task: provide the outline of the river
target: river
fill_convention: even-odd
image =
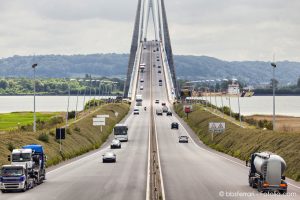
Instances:
[[[0,113],[20,112],[25,111],[33,111],[33,96],[0,96]],[[36,111],[39,112],[58,112],[62,111],[66,112],[67,110],[68,100],[68,96],[36,96]],[[76,109],[76,105],[77,97],[75,96],[71,96],[70,98],[69,111],[74,110]],[[79,96],[78,101],[78,111],[83,110],[84,101],[84,96]],[[85,102],[87,102],[90,98],[91,97],[87,96],[86,95]],[[104,98],[108,98],[107,96],[105,97],[101,97]],[[100,97],[96,97],[97,100]]]
[[[240,102],[240,110],[242,115],[250,115],[259,114],[268,115],[272,115],[273,111],[273,103],[272,96],[254,96],[252,97],[247,97],[239,98]],[[275,101],[276,109],[276,115],[296,116],[300,118],[300,96],[277,96]],[[238,112],[238,97],[230,97],[230,101],[231,107],[234,112]],[[216,97],[216,102],[214,95],[211,98],[211,103],[215,105],[217,101],[217,106],[221,108],[222,104],[221,97]],[[223,105],[229,107],[229,97],[223,96]],[[207,100],[210,101],[210,97],[208,97]]]

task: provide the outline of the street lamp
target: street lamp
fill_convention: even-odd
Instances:
[[[87,86],[85,85],[84,95],[83,102],[83,112],[85,109],[85,104],[86,94]],[[85,82],[89,82],[89,80],[85,80]]]
[[[240,106],[240,91],[239,87],[237,91],[238,99],[238,107],[239,115],[240,127],[242,127],[241,117]],[[237,82],[239,80],[236,79],[234,79],[232,80]]]
[[[230,117],[232,117],[232,114],[231,103],[230,95],[227,90],[229,104]],[[229,82],[229,80],[227,79],[223,79],[224,82]]]
[[[77,93],[76,104],[75,117],[75,121],[77,119],[78,105],[79,98],[79,94],[81,94],[81,89],[78,89]],[[81,79],[79,79],[78,82],[80,83],[84,80]]]
[[[70,82],[68,84],[68,99],[67,106],[66,121],[66,128],[68,128],[68,124],[69,112],[70,96],[70,83],[71,81],[75,81],[75,79],[70,79]],[[76,112],[75,115],[76,117]]]
[[[33,127],[33,131],[36,132],[36,83],[35,79],[36,75],[36,68],[38,64],[36,63],[32,65],[32,66],[34,73],[34,118]]]
[[[275,131],[275,69],[277,66],[275,62],[272,62],[271,65],[273,68],[273,78],[272,82],[273,90],[273,131]]]

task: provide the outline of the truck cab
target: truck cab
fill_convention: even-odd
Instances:
[[[11,163],[13,165],[18,165],[26,167],[29,169],[32,169],[34,164],[32,157],[33,152],[32,149],[14,149],[8,159]]]
[[[0,190],[3,192],[5,192],[9,190],[19,190],[24,191],[28,189],[29,185],[32,185],[32,181],[31,183],[28,179],[28,172],[26,167],[23,166],[25,165],[3,165],[1,169],[0,178]]]

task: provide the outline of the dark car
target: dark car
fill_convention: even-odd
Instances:
[[[159,104],[159,100],[157,100],[159,99],[155,100],[155,104]]]
[[[179,124],[177,122],[173,122],[171,125],[171,129],[179,129]]]
[[[179,143],[188,143],[188,136],[179,136]]]
[[[158,70],[158,73],[161,73],[161,70]]]
[[[166,115],[168,116],[172,116],[172,112],[170,111],[168,111]]]
[[[161,103],[162,106],[166,106],[166,103],[164,102]]]

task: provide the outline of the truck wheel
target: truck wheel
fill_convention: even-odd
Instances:
[[[286,194],[288,192],[285,190],[279,190],[279,193],[282,194]]]
[[[2,193],[6,193],[6,190],[1,190]]]
[[[27,182],[26,181],[23,189],[22,192],[25,192],[28,188]]]

